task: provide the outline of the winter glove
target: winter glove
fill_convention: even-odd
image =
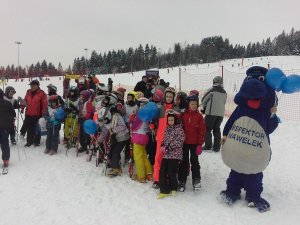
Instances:
[[[199,156],[202,152],[203,150],[202,145],[197,145],[196,149],[195,150],[196,156]]]
[[[149,125],[150,130],[154,130],[155,128],[155,126],[153,122],[152,121]]]
[[[129,122],[131,122],[131,123],[135,120],[136,114],[132,114],[129,118]]]

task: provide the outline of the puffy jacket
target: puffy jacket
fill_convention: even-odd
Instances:
[[[223,117],[225,112],[225,105],[227,97],[226,91],[220,86],[214,86],[208,90],[202,99],[202,104],[205,110],[205,115],[219,116]]]
[[[170,159],[175,159],[182,160],[183,156],[183,144],[185,137],[184,130],[183,132],[182,124],[175,124],[177,125],[171,126],[167,125],[163,141],[162,146],[164,146],[166,152],[163,157],[163,158]]]
[[[166,111],[172,109],[178,112],[180,112],[178,108],[177,108],[172,104],[168,104],[164,103],[163,105],[159,106],[159,115],[158,126],[156,136],[156,140],[159,141],[163,141],[164,134],[167,126],[167,118]]]
[[[12,104],[8,101],[4,100],[3,97],[0,97],[0,127],[1,129],[5,129],[10,130],[13,126],[13,121],[16,116],[15,110],[13,108]]]
[[[197,111],[186,110],[183,114],[182,118],[183,122],[185,136],[185,140],[184,143],[187,144],[202,145],[204,142],[205,131],[206,129],[204,120],[202,114]]]
[[[45,114],[47,110],[47,96],[44,91],[40,90],[42,89],[37,89],[37,90],[33,92],[30,90],[28,90],[24,99],[24,100],[26,103],[26,115],[31,116],[40,116],[45,115]]]
[[[82,111],[82,116],[85,120],[92,119],[94,114],[94,110],[93,105],[91,100],[90,100],[86,102],[85,101]]]

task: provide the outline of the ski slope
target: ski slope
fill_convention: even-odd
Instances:
[[[300,132],[300,122],[288,121],[283,121],[275,132],[271,135],[272,159],[264,174],[264,191],[262,195],[271,205],[271,211],[261,214],[255,209],[248,208],[244,200],[239,201],[231,207],[224,204],[219,197],[219,192],[226,187],[226,180],[230,170],[226,167],[222,161],[220,153],[205,152],[199,156],[202,180],[202,189],[198,192],[192,191],[191,177],[188,177],[186,193],[178,193],[177,196],[159,200],[156,199],[157,191],[151,188],[151,183],[141,184],[131,180],[128,176],[127,167],[123,167],[123,176],[114,178],[110,178],[102,176],[102,166],[95,168],[95,160],[86,163],[85,154],[75,157],[75,150],[71,151],[67,157],[65,151],[60,144],[57,155],[49,156],[44,154],[45,137],[42,138],[40,147],[26,149],[22,148],[27,141],[20,140],[17,146],[11,147],[11,161],[8,175],[0,175],[0,224],[13,225],[88,225],[135,224],[139,225],[168,224],[176,225],[191,224],[202,224],[247,225],[262,224],[266,225],[283,224],[295,225],[300,223],[300,175],[299,171],[300,159],[300,144],[298,140]],[[288,69],[300,68],[300,57],[267,57],[271,64]],[[142,72],[134,73],[134,78],[129,74],[112,76],[115,83],[120,83],[132,86],[141,79]],[[9,85],[13,85],[17,91],[17,95],[24,96],[29,82],[19,82],[9,81]],[[41,82],[42,89],[46,90],[46,86],[50,83],[57,85],[60,93],[62,92],[62,82],[57,77],[50,80]],[[219,63],[209,65],[209,69],[198,67],[197,73],[207,72],[213,67],[219,68]],[[176,85],[176,80],[169,80],[164,70],[160,73],[164,79]],[[100,76],[101,80],[106,83],[105,76]],[[228,61],[228,66],[232,67],[232,61]],[[247,68],[242,69],[234,68],[240,72]],[[193,65],[189,69],[196,69]]]

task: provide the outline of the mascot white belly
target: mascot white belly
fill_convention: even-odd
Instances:
[[[236,120],[231,129],[227,137],[226,141],[222,147],[222,158],[225,164],[229,167],[237,172],[247,174],[255,174],[261,172],[266,168],[269,163],[271,155],[271,151],[267,136],[264,130],[259,123],[255,120],[246,116],[243,116]]]

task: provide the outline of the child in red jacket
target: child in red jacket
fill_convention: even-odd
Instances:
[[[187,98],[187,108],[183,114],[182,118],[184,127],[185,139],[183,149],[183,159],[179,167],[178,177],[179,183],[178,191],[183,192],[185,191],[185,186],[189,169],[189,152],[190,154],[190,160],[191,164],[192,178],[194,190],[199,190],[201,186],[200,182],[201,178],[200,173],[200,167],[198,159],[198,155],[202,153],[202,146],[204,142],[205,128],[205,123],[202,114],[198,110],[199,103],[199,99],[197,95],[192,95]]]

